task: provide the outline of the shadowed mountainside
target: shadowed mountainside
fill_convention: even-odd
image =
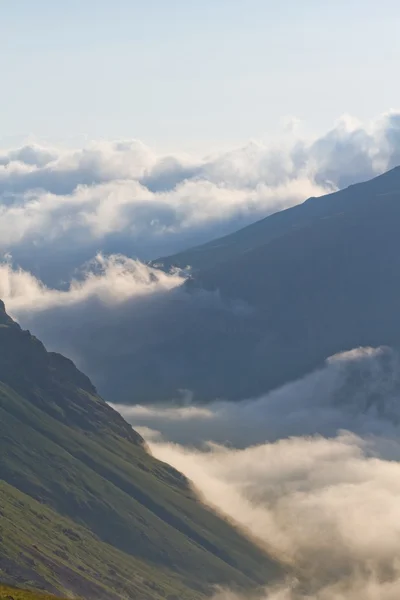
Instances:
[[[400,299],[400,167],[372,180],[320,198],[311,198],[302,204],[271,216],[231,235],[154,263],[164,268],[193,266],[192,277],[185,283],[189,294],[204,290],[217,292],[227,307],[240,300],[248,309],[240,313],[228,310],[223,315],[195,308],[174,323],[173,332],[161,339],[158,345],[144,343],[139,352],[127,356],[136,399],[143,402],[176,397],[179,389],[191,390],[199,402],[218,398],[237,399],[257,395],[301,376],[320,365],[331,355],[363,345],[400,346],[400,322],[398,318]],[[162,373],[157,379],[147,376],[152,372]],[[121,394],[119,400],[129,402],[128,394]],[[123,364],[118,375],[123,378]]]
[[[71,361],[57,354],[49,353],[39,341],[9,318],[1,305],[0,313],[0,580],[8,584],[97,599],[138,598],[196,598],[210,592],[211,585],[225,583],[248,588],[264,582],[280,569],[230,525],[202,505],[191,491],[185,478],[171,467],[156,460],[147,453],[143,440],[126,422],[99,397],[89,379],[77,370]]]

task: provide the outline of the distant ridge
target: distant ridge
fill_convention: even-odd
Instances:
[[[333,215],[343,210],[357,210],[364,203],[372,201],[380,196],[393,193],[397,194],[399,190],[400,174],[400,166],[393,169],[366,182],[352,185],[341,191],[318,197],[311,197],[303,203],[278,212],[268,216],[235,232],[203,244],[166,257],[161,257],[152,262],[153,265],[160,265],[167,270],[174,266],[184,268],[190,265],[194,271],[213,267],[226,260],[230,260],[244,252],[263,245],[276,238],[289,232],[291,228],[309,225],[315,220]]]
[[[190,390],[197,401],[208,401],[220,398],[235,400],[261,394],[309,372],[333,354],[360,346],[400,346],[400,321],[398,314],[400,297],[400,167],[373,179],[319,198],[310,198],[302,204],[270,216],[233,234],[167,258],[160,258],[155,264],[163,263],[163,268],[192,266],[192,275],[185,287],[194,294],[198,290],[216,291],[228,308],[239,301],[248,307],[247,316],[227,310],[223,313],[199,308],[199,303],[193,303],[193,311],[181,316],[174,325],[172,334],[160,340],[158,344],[143,342],[139,350],[126,355],[124,365],[118,365],[118,383],[111,363],[107,375],[108,381],[115,386],[118,401],[129,403],[132,393],[142,403],[179,397],[179,390]],[[157,379],[150,375],[158,372]]]

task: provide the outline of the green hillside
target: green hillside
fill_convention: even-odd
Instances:
[[[44,593],[36,592],[29,591],[7,586],[0,585],[0,600],[56,600],[56,597],[53,595],[49,595]]]
[[[8,584],[97,599],[130,598],[164,598],[173,599],[196,598],[208,593],[214,583],[251,587],[264,583],[277,573],[276,565],[227,523],[202,505],[191,492],[186,479],[172,468],[153,459],[146,451],[143,441],[122,418],[99,397],[90,381],[62,356],[47,352],[40,342],[13,322],[0,306],[0,581]]]

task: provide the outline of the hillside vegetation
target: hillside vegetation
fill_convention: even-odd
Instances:
[[[156,460],[148,454],[141,437],[99,397],[90,381],[67,358],[47,352],[40,342],[13,322],[0,306],[0,580],[8,584],[91,598],[189,599],[208,594],[213,584],[227,584],[250,588],[264,582],[278,572],[278,566],[230,525],[202,505],[193,494],[185,478],[171,467]]]
[[[27,591],[29,590],[24,590],[13,587],[8,586],[0,585],[0,600],[56,600],[56,596],[47,594],[46,593]]]

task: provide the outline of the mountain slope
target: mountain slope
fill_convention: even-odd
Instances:
[[[200,270],[206,270],[224,262],[232,260],[249,251],[265,245],[275,239],[287,234],[296,229],[316,224],[321,220],[344,212],[348,213],[366,209],[378,199],[398,191],[400,184],[400,167],[397,167],[369,181],[352,185],[343,190],[317,198],[313,197],[301,204],[273,214],[231,234],[167,257],[162,257],[152,262],[153,265],[158,265],[167,270],[173,267],[185,268],[189,266],[196,272]]]
[[[193,598],[209,592],[211,585],[223,583],[249,587],[262,583],[279,570],[277,566],[226,522],[204,507],[192,493],[185,478],[170,467],[155,460],[147,453],[142,440],[120,416],[98,397],[92,384],[70,361],[59,355],[47,352],[41,343],[11,320],[0,305],[0,582],[57,592],[74,593],[89,598]]]
[[[0,600],[56,600],[56,596],[46,594],[23,590],[13,587],[0,585]]]
[[[264,393],[317,367],[330,355],[362,345],[383,345],[400,346],[400,322],[398,315],[400,296],[400,167],[372,180],[320,198],[311,198],[301,205],[271,216],[234,234],[163,261],[165,266],[193,264],[193,276],[185,286],[193,295],[200,290],[217,291],[226,307],[225,311],[200,310],[194,302],[192,314],[185,314],[175,323],[173,332],[157,345],[144,343],[139,353],[127,357],[137,399],[150,403],[152,398],[166,399],[176,397],[179,389],[190,389],[198,400],[206,401],[221,397],[235,400]],[[231,309],[239,299],[248,311],[236,311]],[[156,381],[146,374],[154,371],[162,374]],[[121,395],[121,400],[128,402],[130,397]]]

